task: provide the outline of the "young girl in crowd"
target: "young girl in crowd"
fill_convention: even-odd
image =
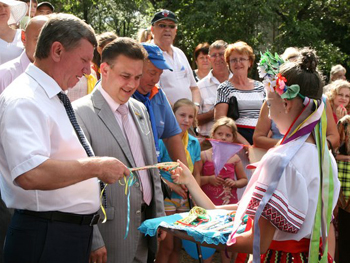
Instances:
[[[232,237],[237,239],[229,239],[228,245],[220,248],[235,252],[253,253],[255,263],[261,258],[261,262],[318,262],[319,256],[323,253],[327,261],[327,235],[332,217],[332,211],[336,205],[339,192],[339,184],[336,163],[327,146],[325,133],[327,121],[324,104],[321,98],[323,85],[322,80],[316,69],[317,61],[315,54],[310,49],[303,49],[297,62],[288,62],[282,65],[277,76],[278,81],[266,86],[267,92],[267,104],[269,108],[269,115],[274,121],[284,137],[280,145],[270,149],[257,166],[244,194],[238,205],[230,205],[225,207],[232,209],[237,209],[233,231],[239,227],[243,215],[247,214],[254,220],[253,230]],[[185,184],[198,205],[208,209],[217,208],[195,183],[193,178],[185,166],[181,165],[173,174],[174,182]],[[333,260],[328,257],[330,263]]]
[[[202,167],[201,178],[201,187],[204,192],[211,200],[216,205],[236,204],[238,202],[237,193],[237,188],[241,188],[247,185],[248,181],[241,161],[238,155],[235,155],[231,157],[220,172],[218,176],[216,176],[214,171],[215,169],[212,157],[213,153],[213,148],[201,152]],[[215,122],[211,131],[211,138],[225,142],[235,142],[237,138],[237,128],[233,119],[226,117],[222,117]],[[221,251],[221,261],[222,263],[231,261],[232,253],[228,253],[229,257],[226,256],[224,251]],[[210,263],[212,259],[211,257],[204,262]]]
[[[200,184],[200,145],[197,139],[188,133],[188,131],[192,126],[196,124],[196,107],[194,103],[187,99],[179,99],[174,105],[173,110],[178,123],[182,131],[181,135],[189,170],[194,177],[194,183]],[[167,198],[164,201],[166,215],[171,215],[176,213],[189,211],[189,203],[187,197],[187,190],[177,184],[174,184],[169,173],[161,171],[161,175],[165,180],[172,191],[171,199]],[[179,262],[179,254],[181,247],[181,240],[169,234],[167,234],[166,238],[160,243],[159,250],[155,261],[161,263],[174,262]],[[171,159],[162,140],[159,140],[160,156],[162,162],[171,162]]]
[[[215,167],[212,158],[213,152],[212,148],[201,152],[202,167],[201,171],[201,187],[206,194],[212,201],[216,205],[234,204],[238,202],[237,193],[237,188],[243,188],[248,182],[247,177],[240,159],[238,155],[232,156],[225,165],[218,176],[215,176],[214,171]],[[226,142],[235,142],[237,138],[237,129],[233,119],[226,117],[222,117],[215,122],[211,131],[211,139],[220,140]],[[236,176],[237,180],[234,180]]]

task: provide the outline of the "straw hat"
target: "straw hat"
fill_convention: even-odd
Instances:
[[[9,25],[14,24],[16,24],[21,21],[24,16],[26,15],[28,8],[27,4],[24,2],[12,0],[0,0],[0,2],[5,4],[9,6],[10,8],[10,17],[8,21],[8,23]]]

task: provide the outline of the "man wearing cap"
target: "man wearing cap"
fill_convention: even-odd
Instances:
[[[54,11],[54,6],[49,2],[42,2],[38,4],[37,7],[36,11],[35,16],[42,15],[48,15],[53,13]]]
[[[157,163],[157,158],[155,150],[152,129],[146,107],[141,103],[131,97],[139,85],[143,70],[144,61],[147,57],[147,53],[141,44],[129,38],[119,38],[106,45],[102,52],[102,62],[100,68],[102,78],[92,93],[74,102],[73,106],[79,123],[83,129],[96,155],[116,157],[128,167],[138,167]],[[94,232],[90,262],[107,262],[118,263],[147,262],[148,250],[156,251],[156,239],[147,237],[142,234],[137,229],[144,220],[165,215],[159,171],[152,169],[134,172],[135,183],[129,187],[130,196],[125,195],[125,185],[117,184],[106,187],[107,201],[107,222],[103,224]]]
[[[184,53],[178,48],[173,46],[173,42],[175,38],[177,30],[177,24],[178,22],[175,14],[168,10],[163,10],[157,13],[156,13],[151,22],[151,30],[154,36],[154,43],[161,48],[164,57],[168,64],[174,71],[166,71],[161,75],[159,83],[160,86],[164,91],[167,97],[172,105],[178,100],[182,98],[186,98],[193,101],[198,108],[200,104],[200,93],[195,80],[189,63]]]
[[[22,36],[21,38],[25,49],[20,56],[12,60],[5,63],[0,66],[0,93],[2,93],[5,88],[15,79],[21,74],[25,71],[29,64],[34,62],[34,54],[38,37],[42,27],[49,18],[46,16],[38,16],[31,19],[24,30],[22,32]]]
[[[159,155],[158,139],[163,139],[171,157],[175,162],[178,158],[186,163],[186,159],[184,149],[182,146],[180,134],[181,130],[174,115],[171,107],[163,91],[155,84],[159,82],[159,79],[163,72],[163,70],[172,70],[163,57],[163,53],[159,47],[153,44],[145,43],[141,43],[148,53],[148,59],[144,60],[143,72],[138,89],[137,89],[132,97],[145,104],[146,107],[150,116],[157,154],[157,158]]]

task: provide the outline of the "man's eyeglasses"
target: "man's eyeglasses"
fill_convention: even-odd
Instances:
[[[235,58],[234,59],[230,59],[229,62],[232,63],[241,63],[247,61],[249,61],[249,59],[243,58],[238,58],[240,59]]]
[[[224,57],[224,52],[220,53],[218,53],[210,54],[211,59],[212,58],[215,58],[220,57],[218,58]]]
[[[157,24],[155,25],[162,29],[168,28],[167,27],[171,29],[175,29],[176,27],[176,25],[172,24]]]

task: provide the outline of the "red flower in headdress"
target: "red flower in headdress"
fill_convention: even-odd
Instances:
[[[279,73],[277,74],[276,85],[276,92],[280,95],[282,95],[285,91],[285,82],[287,81],[286,78],[281,75],[281,73]]]

